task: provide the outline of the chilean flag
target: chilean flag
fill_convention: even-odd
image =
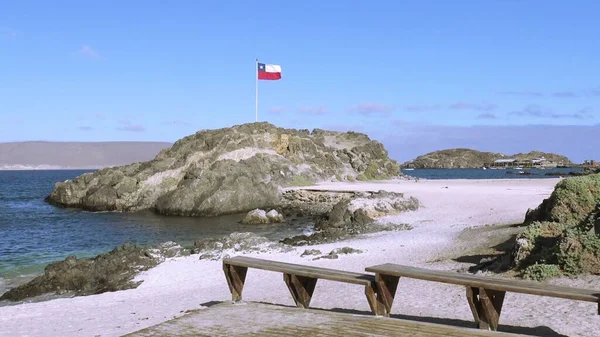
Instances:
[[[281,79],[281,67],[280,65],[268,64],[258,63],[258,67],[257,71],[259,80],[277,80]]]

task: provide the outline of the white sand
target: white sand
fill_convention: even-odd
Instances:
[[[428,263],[449,246],[465,227],[489,224],[516,223],[522,221],[527,209],[535,207],[550,194],[557,179],[537,180],[494,180],[410,181],[402,180],[379,183],[333,184],[321,185],[317,188],[348,190],[385,190],[401,192],[417,197],[424,205],[420,210],[390,217],[386,220],[411,224],[415,229],[408,231],[378,233],[344,242],[301,248],[289,253],[272,253],[253,255],[269,259],[362,272],[366,266],[388,262],[450,270],[461,266],[456,262]],[[0,308],[0,336],[116,336],[141,329],[181,315],[187,310],[197,309],[210,301],[230,301],[230,295],[222,270],[221,261],[198,261],[198,254],[190,257],[171,259],[139,276],[145,282],[136,289],[90,296],[55,300]],[[507,293],[500,321],[500,330],[543,335],[596,336],[600,328],[600,316],[596,314],[597,306],[593,303]],[[474,326],[462,287],[402,278],[400,281],[392,314],[400,317],[444,323]],[[321,308],[337,308],[369,311],[362,287],[358,286],[319,280],[311,306]],[[294,305],[280,274],[250,269],[243,294],[245,300]],[[342,255],[339,259],[312,261],[310,257],[299,257],[305,248],[317,248],[326,253],[335,248],[348,246],[365,250],[363,254]],[[600,277],[585,277],[576,280],[560,279],[552,282],[591,288],[600,289]]]

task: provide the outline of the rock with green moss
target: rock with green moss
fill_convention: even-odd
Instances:
[[[550,276],[555,275],[547,268],[557,268],[560,273],[567,275],[590,274],[600,275],[600,174],[568,178],[558,183],[550,197],[544,200],[541,205],[534,210],[529,210],[526,216],[527,227],[516,239],[515,246],[511,254],[512,258],[512,266],[518,270],[525,276],[535,279],[540,278],[542,272]]]
[[[57,183],[46,201],[57,206],[81,208],[92,211],[136,211],[149,209],[161,214],[189,216],[212,216],[224,214],[245,212],[258,208],[273,208],[281,203],[283,187],[303,186],[345,177],[361,176],[365,179],[387,179],[400,175],[398,163],[391,159],[381,143],[371,140],[367,135],[351,132],[342,133],[316,129],[312,131],[279,128],[268,123],[251,123],[221,129],[201,131],[177,141],[171,148],[163,150],[152,161],[105,169],[82,175],[72,180]]]
[[[571,177],[561,180],[556,186],[550,197],[544,200],[540,206],[533,210],[528,211],[526,217],[525,222],[530,223],[534,221],[549,221],[562,223],[571,226],[576,226],[586,219],[595,208],[600,200],[600,174],[595,174],[578,177]]]

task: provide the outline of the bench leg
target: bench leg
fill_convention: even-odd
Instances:
[[[480,329],[497,331],[498,323],[505,295],[505,291],[499,291],[473,287],[466,287],[466,291],[467,299],[476,323]]]
[[[242,300],[242,293],[247,272],[248,267],[243,267],[225,264],[223,264],[223,268],[232,297],[232,301],[238,302]]]
[[[373,314],[377,316],[381,316],[385,315],[385,311],[383,305],[380,305],[378,301],[377,300],[377,283],[375,282],[371,282],[370,284],[365,287],[365,294],[371,310]]]
[[[317,282],[317,278],[312,278],[300,276],[284,273],[284,280],[297,306],[304,308],[308,308],[315,288]]]
[[[386,316],[390,316],[391,309],[394,299],[399,279],[399,277],[384,275],[378,273],[376,274],[377,294],[377,312],[382,315]]]

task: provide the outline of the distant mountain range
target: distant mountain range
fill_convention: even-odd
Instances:
[[[480,168],[498,159],[502,159],[511,158],[519,160],[533,159],[543,157],[547,160],[558,164],[567,166],[574,165],[567,157],[552,153],[547,153],[539,151],[532,151],[528,153],[520,153],[512,155],[508,155],[500,153],[484,152],[463,148],[456,148],[436,151],[422,155],[410,161],[403,163],[401,167],[424,168]]]
[[[105,167],[116,166],[151,160],[163,149],[171,147],[172,143],[164,142],[62,142],[28,141],[21,142],[0,143],[0,170],[15,169],[96,169]]]

